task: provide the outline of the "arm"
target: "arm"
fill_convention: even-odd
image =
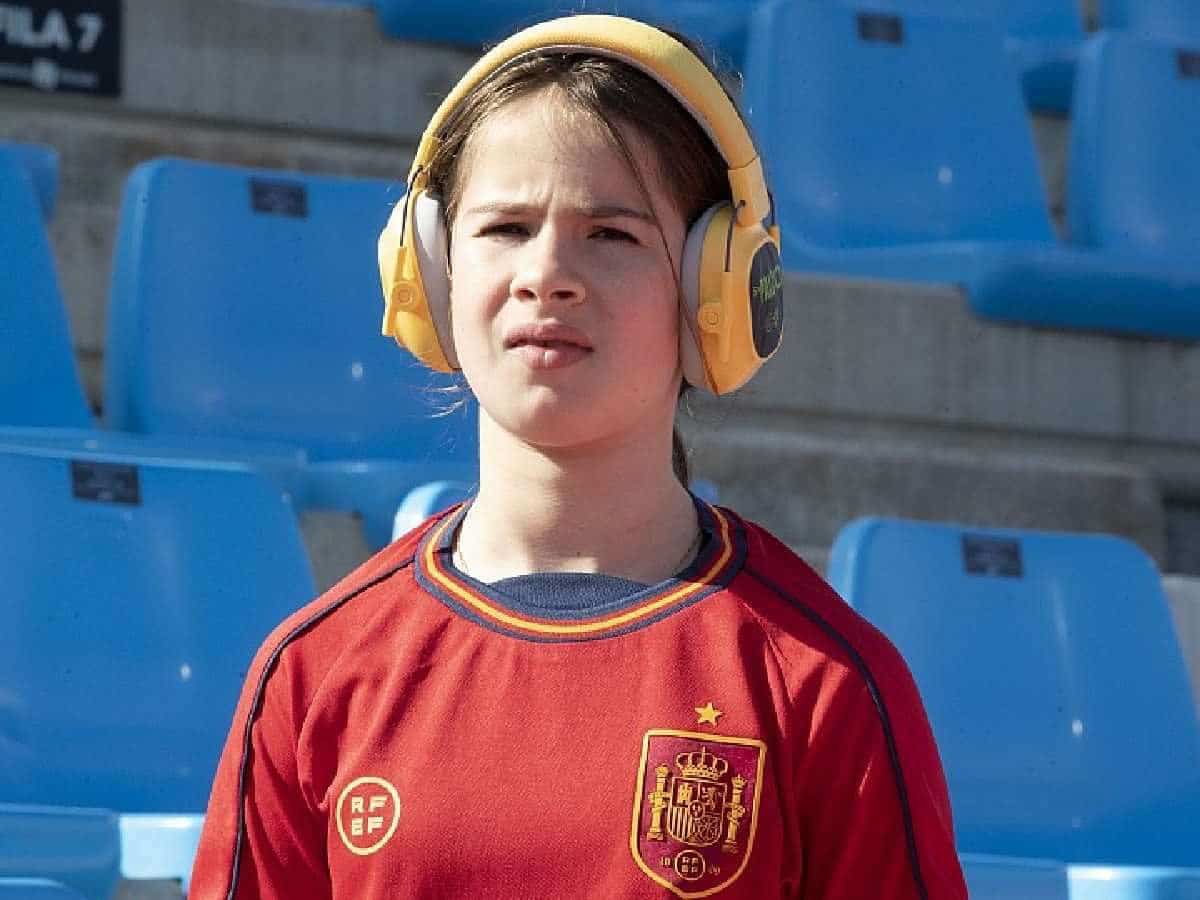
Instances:
[[[803,900],[853,900],[869,896],[878,900],[965,900],[967,893],[955,846],[949,798],[940,759],[921,699],[906,665],[892,647],[873,663],[874,696],[869,679],[852,667],[835,680],[826,713],[814,721],[812,738],[799,781],[802,786],[801,814],[807,822],[804,853]]]
[[[293,715],[294,702],[285,665],[270,667],[273,640],[260,651],[247,677],[215,778],[188,895],[193,900],[293,900],[298,897],[318,899],[332,896],[325,852],[325,821],[308,802],[298,780],[296,753],[299,715]],[[264,683],[263,670],[270,671]],[[247,730],[253,709],[253,722]]]

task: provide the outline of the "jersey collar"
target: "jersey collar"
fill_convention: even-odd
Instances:
[[[424,588],[456,612],[492,630],[530,640],[548,642],[579,641],[611,637],[644,627],[699,601],[730,582],[745,560],[745,538],[743,526],[731,513],[695,498],[701,528],[706,532],[698,557],[683,572],[595,611],[589,618],[547,617],[546,610],[517,605],[514,601],[455,568],[451,560],[452,537],[469,503],[450,511],[430,529],[419,548],[414,569],[418,581]]]

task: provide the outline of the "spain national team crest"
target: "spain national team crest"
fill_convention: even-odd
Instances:
[[[737,879],[748,863],[755,835],[767,747],[759,740],[655,728],[644,735],[631,832],[631,850],[638,865],[651,878],[683,898],[703,898],[719,892]]]

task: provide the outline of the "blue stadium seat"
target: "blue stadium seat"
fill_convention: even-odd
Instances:
[[[1073,896],[1104,867],[1110,893],[1089,896],[1146,900],[1197,896],[1180,888],[1200,882],[1200,730],[1184,664],[1157,571],[1142,551],[1118,537],[978,529],[886,519],[863,519],[846,526],[835,540],[829,578],[845,599],[889,636],[909,663],[925,701],[946,768],[961,852],[1064,861],[1070,868]]]
[[[46,879],[28,878],[0,878],[0,900],[92,900],[57,882]]]
[[[1072,124],[1068,178],[1068,222],[1073,243],[1113,255],[1152,261],[1169,271],[1179,270],[1183,279],[1200,271],[1200,222],[1195,199],[1200,193],[1200,45],[1192,55],[1193,64],[1188,78],[1181,49],[1110,31],[1090,40],[1081,54],[1077,98]],[[1200,308],[1200,292],[1192,283],[1191,302]]]
[[[468,499],[474,491],[474,486],[462,482],[434,481],[420,486],[409,493],[397,507],[393,523],[393,539],[397,539],[435,513]]]
[[[0,449],[0,485],[7,536],[0,548],[0,798],[13,803],[102,807],[124,814],[199,815],[205,808],[211,779],[247,666],[256,648],[274,625],[316,593],[293,513],[278,486],[240,465],[203,466],[183,460],[138,460],[129,454],[48,448]],[[152,829],[122,829],[122,864],[143,854],[131,842],[154,840]],[[188,863],[182,860],[177,875],[184,878]]]
[[[93,422],[78,376],[66,312],[60,295],[54,262],[29,162],[30,154],[0,150],[0,258],[4,263],[4,277],[0,281],[0,424],[34,426],[64,426],[87,427]]]
[[[270,479],[295,503],[305,501],[308,484],[303,471],[309,460],[303,449],[292,445],[195,436],[149,436],[95,429],[10,427],[0,426],[0,451],[38,453],[50,450],[84,456],[100,453],[108,457],[125,459],[136,464],[159,462],[207,467],[232,464],[240,468],[248,467]]]
[[[0,804],[0,900],[24,898],[43,900],[81,896],[90,900],[109,900],[118,882],[120,846],[116,814],[105,810]],[[27,879],[50,879],[61,884],[56,894],[45,882],[31,883]],[[68,887],[77,893],[63,893]]]
[[[1147,37],[1155,38],[1174,45],[1200,44],[1200,6],[1193,0],[1098,0],[1099,23],[1102,28],[1128,31]]]
[[[975,0],[966,4],[951,0],[841,0],[842,5],[855,9],[884,11],[904,15],[930,16],[990,22],[1000,27],[1006,34],[1006,49],[1020,76],[1027,103],[1035,110],[1063,114],[1069,111],[1076,56],[1085,36],[1078,0]]]
[[[385,33],[400,39],[474,47],[494,44],[523,27],[574,11],[625,15],[677,30],[700,43],[708,51],[716,53],[724,68],[740,69],[744,59],[748,17],[760,0],[590,0],[586,4],[550,0],[462,0],[432,4],[415,0],[376,0],[380,24]]]
[[[276,442],[301,446],[310,461],[309,491],[295,497],[299,507],[317,503],[362,511],[372,525],[373,543],[386,542],[396,504],[415,486],[438,477],[475,481],[477,442],[473,408],[438,416],[453,380],[431,373],[379,332],[382,309],[375,248],[378,234],[404,187],[379,181],[231,167],[165,158],[138,166],[127,183],[117,245],[106,362],[107,423],[115,429],[159,436],[199,435],[232,440]]]
[[[992,319],[1050,327],[1105,331],[1187,340],[1200,340],[1200,263],[1189,270],[1142,258],[1059,245],[1049,219],[1028,118],[999,30],[974,22],[860,12],[836,6],[778,1],[762,6],[753,20],[744,101],[763,148],[786,240],[785,264],[792,270],[962,285],[975,312]]]

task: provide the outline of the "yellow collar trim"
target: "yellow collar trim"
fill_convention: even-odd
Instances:
[[[656,597],[641,605],[601,619],[572,622],[556,622],[525,618],[493,604],[456,578],[442,566],[438,553],[447,529],[453,525],[457,517],[449,516],[437,525],[425,542],[424,561],[426,570],[436,583],[454,597],[482,616],[517,630],[546,635],[589,635],[618,628],[642,620],[686,599],[709,586],[730,560],[733,550],[730,521],[718,508],[709,506],[718,524],[721,550],[710,566],[698,580],[683,583],[679,588]]]

